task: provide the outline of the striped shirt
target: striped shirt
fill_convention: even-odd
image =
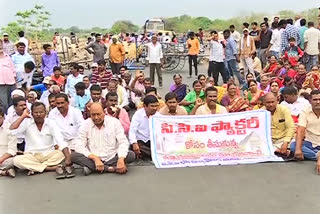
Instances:
[[[106,89],[109,82],[112,76],[112,71],[108,70],[106,70],[105,73],[102,78],[100,77],[99,72],[99,71],[93,73],[92,76],[91,82],[92,84],[96,84],[100,85],[103,90]]]
[[[281,43],[281,52],[284,53],[285,49],[288,47],[289,43],[288,41],[291,37],[295,38],[296,44],[299,45],[301,40],[300,35],[299,29],[294,26],[289,24],[288,23],[285,29],[282,34]]]

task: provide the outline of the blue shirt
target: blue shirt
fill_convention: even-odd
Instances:
[[[228,61],[233,60],[231,59],[236,59],[235,55],[238,53],[237,50],[237,44],[235,40],[231,37],[230,37],[226,40],[225,55],[225,60]]]
[[[23,55],[22,55],[18,52],[17,52],[11,56],[13,62],[16,68],[17,73],[18,72],[22,72],[20,73],[24,72],[24,64],[29,61],[33,61],[31,62],[35,63],[34,60],[30,54],[26,53]]]
[[[76,77],[71,74],[67,77],[66,87],[65,88],[65,93],[69,95],[71,96],[69,97],[73,97],[72,98],[76,96],[76,91],[74,86],[79,82],[82,82],[83,81],[83,77],[85,77],[81,74],[77,74],[79,75]]]
[[[74,105],[75,105],[74,107],[78,109],[82,112],[84,112],[85,108],[85,105],[91,100],[91,96],[87,94],[83,94],[85,95],[83,96],[76,95],[75,97],[75,101]]]
[[[42,82],[41,84],[33,85],[32,88],[37,91],[40,91],[41,93],[41,94],[48,89],[47,88]]]

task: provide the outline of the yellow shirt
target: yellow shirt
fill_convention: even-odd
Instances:
[[[281,105],[278,104],[274,113],[272,116],[271,128],[272,140],[272,141],[276,141],[281,140],[285,142],[291,142],[294,136],[295,132],[295,127],[294,122],[292,118],[290,110],[285,106]],[[266,110],[266,107],[261,108]]]
[[[312,109],[312,107],[307,107],[309,108],[304,109],[299,116],[299,119],[298,126],[305,127],[306,129],[305,136],[305,140],[311,142],[313,146],[313,147],[320,146],[320,118],[318,118],[315,114]]]
[[[122,44],[111,44],[109,48],[109,60],[110,58],[111,62],[116,63],[122,63],[124,58],[125,52],[124,48]]]
[[[162,115],[168,115],[172,116],[179,115],[188,115],[188,112],[185,110],[186,109],[178,105],[176,110],[175,114],[171,114],[170,115],[169,110],[167,106],[165,106],[159,110],[159,113]]]
[[[159,104],[157,108],[157,112],[158,111],[165,106],[166,106],[165,102],[163,100],[159,99],[158,98]],[[143,108],[143,104],[144,106],[143,102],[140,102],[137,108],[139,109]]]
[[[196,38],[192,39],[194,40],[188,39],[187,42],[187,46],[189,50],[188,49],[188,54],[191,55],[198,55],[200,50],[200,43],[198,39]],[[192,46],[190,47],[189,48],[189,43]]]
[[[226,88],[218,86],[214,86],[218,91],[217,100],[220,104],[221,100],[225,94],[227,90]]]
[[[205,115],[212,114],[211,111],[207,105],[208,104],[205,104],[201,106],[197,109],[195,114],[198,115]],[[224,114],[228,113],[228,112],[225,107],[222,106],[218,104],[216,104],[216,114]]]

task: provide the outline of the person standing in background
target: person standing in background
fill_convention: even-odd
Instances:
[[[188,54],[189,60],[189,78],[191,78],[192,74],[192,62],[195,69],[195,75],[197,78],[198,73],[197,62],[197,57],[199,53],[200,49],[200,44],[199,40],[195,38],[195,36],[194,32],[190,32],[189,34],[190,38],[187,41]]]

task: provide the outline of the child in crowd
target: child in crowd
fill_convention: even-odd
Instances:
[[[304,53],[296,44],[295,38],[291,37],[289,40],[289,47],[286,48],[284,55],[284,59],[288,60],[292,67],[293,67],[297,66],[299,61],[302,57]]]

